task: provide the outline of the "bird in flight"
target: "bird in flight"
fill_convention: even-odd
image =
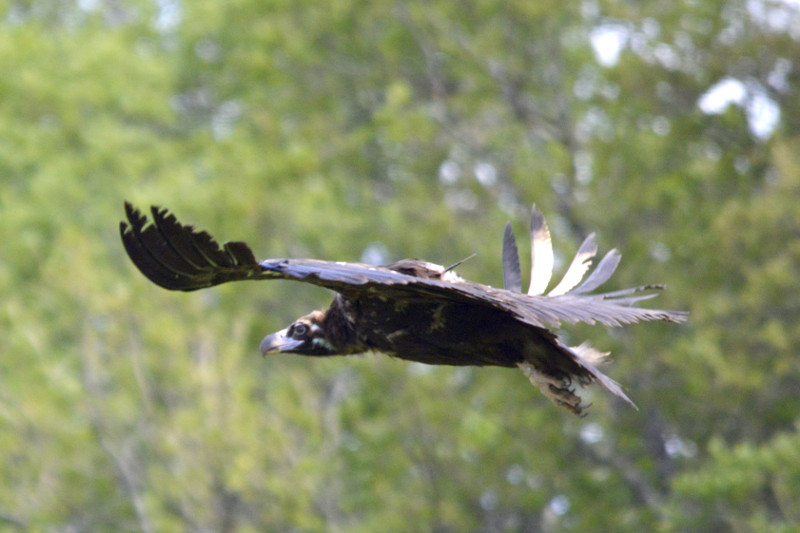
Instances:
[[[314,311],[262,340],[260,347],[263,356],[284,353],[318,357],[376,352],[424,364],[517,367],[554,403],[580,416],[586,408],[575,387],[596,383],[636,408],[618,384],[596,368],[607,355],[584,343],[570,348],[550,329],[563,323],[599,323],[609,326],[652,320],[683,322],[687,313],[637,307],[638,302],[653,297],[661,285],[649,285],[603,293],[591,293],[612,276],[621,257],[615,249],[607,253],[585,281],[581,283],[598,249],[592,233],[583,242],[561,281],[547,293],[554,262],[549,230],[542,214],[533,206],[531,225],[531,282],[527,294],[523,293],[518,252],[510,223],[506,225],[503,243],[504,290],[463,279],[451,268],[411,258],[383,266],[349,262],[280,258],[257,261],[249,246],[242,242],[226,242],[221,246],[208,233],[180,223],[168,210],[152,206],[152,221],[126,201],[126,221],[120,223],[121,238],[128,255],[140,271],[155,284],[170,290],[193,291],[232,281],[282,279],[311,283],[336,293],[328,309]]]

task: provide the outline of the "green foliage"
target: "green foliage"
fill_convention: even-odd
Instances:
[[[0,480],[0,531],[793,531],[799,524],[800,307],[796,295],[800,270],[800,130],[795,7],[770,3],[765,19],[749,3],[489,2],[137,2],[10,2],[0,23]],[[247,240],[259,255],[358,260],[371,251],[390,261],[413,256],[448,265],[478,251],[459,271],[469,279],[500,285],[500,237],[507,218],[522,236],[533,200],[547,214],[562,263],[589,231],[597,230],[602,249],[618,246],[626,257],[613,283],[620,287],[655,281],[670,285],[656,305],[692,310],[687,326],[651,324],[610,331],[579,327],[562,332],[574,344],[586,338],[616,356],[609,370],[641,408],[636,412],[595,390],[585,391],[595,405],[584,420],[554,409],[520,374],[506,369],[432,368],[371,355],[321,360],[256,357],[259,339],[331,298],[323,290],[281,282],[224,286],[194,294],[168,293],[150,284],[128,263],[116,228],[124,198],[141,205],[161,203],[222,239]],[[716,114],[703,113],[697,103],[712,85],[728,77],[742,81],[749,98]],[[780,109],[780,120],[769,136],[754,135],[747,104],[764,95]],[[623,45],[615,63],[598,62],[591,37],[608,26],[622,32]]]

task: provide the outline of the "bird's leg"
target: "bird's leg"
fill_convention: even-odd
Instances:
[[[555,404],[565,408],[579,416],[584,412],[581,406],[581,398],[574,393],[574,389],[571,389],[568,382],[563,379],[559,379],[538,370],[528,361],[518,362],[518,366],[529,379],[531,383],[537,387],[541,392]]]

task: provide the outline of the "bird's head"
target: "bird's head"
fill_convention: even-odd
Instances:
[[[336,352],[330,342],[326,339],[325,330],[325,313],[321,311],[315,311],[300,318],[286,328],[265,337],[260,344],[260,349],[263,356],[284,353],[291,353],[312,356],[322,356],[335,355]]]

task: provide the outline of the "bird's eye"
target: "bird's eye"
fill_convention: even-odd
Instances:
[[[309,331],[309,327],[303,323],[297,323],[293,326],[292,333],[292,337],[297,338],[305,337]]]

